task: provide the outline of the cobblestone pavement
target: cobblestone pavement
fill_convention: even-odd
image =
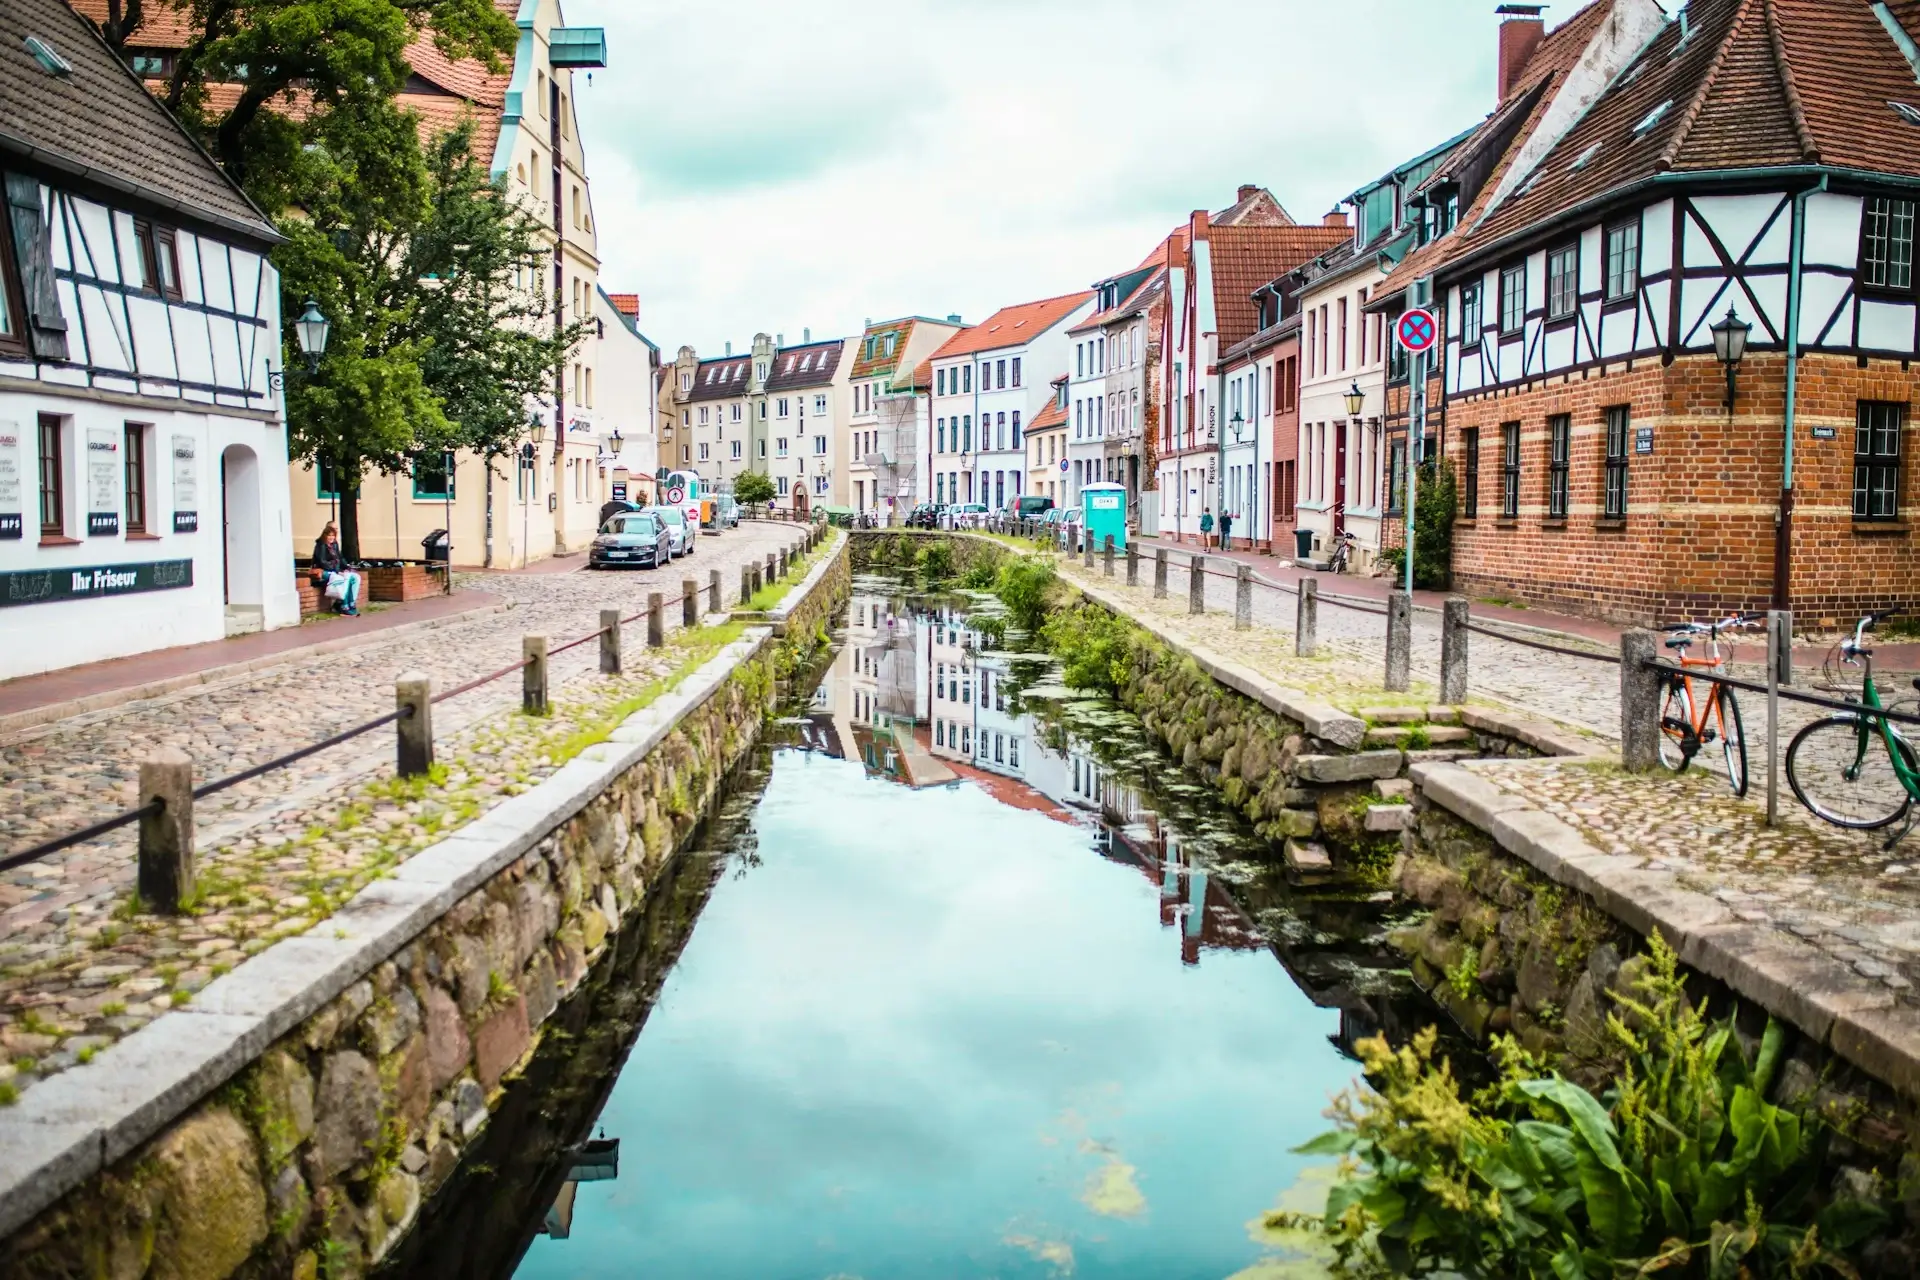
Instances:
[[[596,629],[601,607],[640,612],[651,589],[675,598],[684,577],[705,585],[710,569],[721,569],[723,604],[737,598],[739,567],[798,540],[795,527],[748,524],[719,538],[703,538],[695,555],[656,572],[477,575],[477,584],[516,607],[444,628],[390,639],[374,635],[365,646],[23,731],[0,746],[0,849],[13,850],[110,815],[133,804],[139,760],[161,746],[177,746],[193,757],[197,782],[226,776],[391,710],[395,677],[408,670],[424,670],[442,690],[519,660],[523,635],[546,634],[554,645]],[[367,810],[350,821],[378,834],[399,825],[422,844],[482,791],[523,784],[547,754],[536,740],[488,744],[479,722],[519,700],[519,680],[511,676],[435,707],[436,737],[483,755],[451,780],[436,807],[448,815],[421,825],[418,798],[353,795],[370,774],[392,764],[392,730],[379,730],[196,803],[197,843],[216,888],[230,875],[220,865],[229,850],[251,853],[309,834],[317,813],[358,804]],[[22,1024],[22,1009],[46,1002],[45,974],[70,971],[74,945],[110,952],[125,929],[124,906],[134,879],[134,833],[130,827],[0,875],[0,1077],[48,1047]],[[190,973],[202,957],[210,964],[233,963],[233,936],[250,939],[306,904],[285,892],[287,876],[310,880],[306,893],[342,898],[331,851],[301,849],[271,870],[244,877],[252,889],[226,938],[202,916],[177,940],[191,955],[162,956],[166,967]],[[105,955],[67,976],[97,991],[96,1009],[77,1008],[56,1033],[63,1051],[77,1054],[70,1018],[92,1019],[114,1004],[108,1018],[130,1019],[141,997],[171,999],[176,975],[147,973],[153,954],[132,960]],[[553,658],[549,675],[557,687],[597,670],[597,645],[587,644]],[[664,660],[645,662],[641,624],[632,624],[627,645],[629,684],[658,676]],[[589,697],[603,703],[632,695],[627,686],[597,685]]]
[[[1718,898],[1744,922],[1772,924],[1888,987],[1902,1002],[1913,998],[1920,975],[1920,832],[1888,851],[1880,847],[1891,831],[1848,831],[1822,822],[1800,806],[1780,773],[1778,827],[1764,824],[1766,775],[1764,698],[1741,693],[1752,779],[1747,798],[1735,798],[1727,784],[1721,752],[1709,748],[1687,773],[1629,774],[1607,759],[1617,750],[1618,666],[1544,652],[1475,633],[1472,637],[1471,699],[1495,701],[1587,730],[1595,743],[1594,760],[1473,761],[1467,767],[1577,828],[1597,848],[1648,869],[1671,871],[1686,887]],[[1071,562],[1065,572],[1116,592],[1174,632],[1283,683],[1349,708],[1431,700],[1438,680],[1439,619],[1415,612],[1412,691],[1383,695],[1385,617],[1320,603],[1320,656],[1306,661],[1293,656],[1294,596],[1256,587],[1252,630],[1233,630],[1233,580],[1208,576],[1205,616],[1187,615],[1187,568],[1176,555],[1167,600],[1152,600],[1150,585],[1128,591],[1119,565],[1114,580]],[[1782,753],[1798,727],[1826,711],[1782,701],[1779,738]],[[1798,690],[1821,693],[1802,671]],[[1525,637],[1582,648],[1563,637]],[[1758,680],[1760,671],[1742,666],[1735,674]],[[1151,584],[1151,564],[1142,563],[1142,583]]]

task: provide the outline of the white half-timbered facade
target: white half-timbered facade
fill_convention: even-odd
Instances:
[[[0,679],[298,622],[299,611],[290,558],[286,436],[277,386],[281,345],[280,283],[266,253],[278,239],[265,218],[191,141],[83,21],[57,0],[25,0],[0,12],[0,372]]]

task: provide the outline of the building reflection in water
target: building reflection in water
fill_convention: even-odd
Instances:
[[[604,1136],[584,1141],[575,1151],[567,1176],[537,1231],[555,1239],[570,1239],[577,1187],[580,1183],[614,1180],[618,1175],[619,1138],[608,1139]]]

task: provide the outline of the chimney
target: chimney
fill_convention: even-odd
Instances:
[[[1323,226],[1331,228],[1347,228],[1348,220],[1345,210],[1335,209],[1328,212],[1323,218]]]
[[[1498,102],[1505,103],[1525,71],[1527,64],[1544,39],[1544,22],[1541,16],[1544,5],[1528,3],[1507,3],[1499,6],[1496,12],[1502,19],[1498,40]]]
[[[775,339],[775,344],[776,348],[784,348],[784,333],[777,333]]]
[[[1205,240],[1209,238],[1210,223],[1210,214],[1204,209],[1192,211],[1190,219],[1191,234],[1194,241]]]
[[[950,313],[947,317],[947,322],[954,325],[959,325],[963,323],[961,315],[957,313]]]
[[[725,343],[725,355],[730,358],[732,354],[732,345],[730,340]]]
[[[803,345],[811,342],[811,334],[810,327],[805,327],[803,330]]]
[[[1238,187],[1236,203],[1242,203],[1252,198],[1260,192],[1260,187],[1253,184],[1243,184]]]

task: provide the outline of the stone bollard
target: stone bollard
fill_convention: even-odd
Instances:
[[[718,613],[721,608],[721,595],[722,591],[721,574],[719,570],[715,569],[709,572],[708,613]]]
[[[396,762],[398,777],[407,778],[426,775],[434,762],[434,745],[431,721],[431,683],[428,676],[416,670],[404,673],[396,679],[396,710],[399,716],[396,722],[397,753]]]
[[[664,611],[664,598],[662,592],[650,592],[647,597],[647,648],[663,648],[665,632]]]
[[[1080,535],[1083,563],[1083,567],[1090,570],[1093,568],[1093,560],[1094,546],[1093,539],[1089,531],[1082,529]]]
[[[682,609],[682,626],[689,630],[697,627],[699,618],[699,591],[697,580],[683,580],[681,597]]]
[[[1661,672],[1649,666],[1658,653],[1658,638],[1655,632],[1644,629],[1630,629],[1622,633],[1620,644],[1620,716],[1622,764],[1628,771],[1644,772],[1658,768],[1661,736],[1660,705],[1666,678]]]
[[[1443,605],[1440,702],[1450,705],[1459,705],[1466,701],[1468,690],[1469,666],[1469,601],[1463,596],[1454,595],[1446,598]]]
[[[1792,638],[1793,614],[1791,610],[1770,610],[1768,618],[1777,618],[1777,624],[1779,643],[1773,652],[1778,686],[1786,687],[1792,685]]]
[[[1250,565],[1239,562],[1236,566],[1236,585],[1234,630],[1250,630],[1252,625],[1252,602],[1253,590],[1252,569]]]
[[[1115,547],[1112,535],[1106,535],[1103,553],[1103,564],[1104,576],[1111,579],[1114,575],[1114,561]]]
[[[1411,616],[1411,598],[1408,592],[1401,590],[1389,593],[1387,605],[1386,654],[1384,689],[1391,692],[1405,692],[1410,686]]]
[[[545,636],[523,636],[523,710],[526,714],[543,716],[549,714],[548,689],[548,642]]]
[[[600,613],[599,671],[603,674],[616,675],[622,672],[622,615],[618,609],[602,609]]]
[[[1296,657],[1314,657],[1317,649],[1317,578],[1303,575],[1297,586],[1295,645]]]
[[[1127,586],[1132,587],[1138,587],[1139,565],[1138,546],[1130,542],[1126,548],[1127,570]]]
[[[751,568],[751,577],[752,595],[758,595],[764,586],[761,565],[757,561]]]
[[[783,547],[778,554],[776,579],[784,579],[787,574],[790,562],[789,551]]]
[[[1188,611],[1190,615],[1202,615],[1205,609],[1205,556],[1190,556],[1189,562],[1190,572]]]
[[[753,567],[749,565],[742,565],[740,571],[740,604],[743,608],[749,603],[754,592],[753,583]]]
[[[1155,575],[1153,595],[1155,599],[1164,599],[1168,597],[1168,554],[1166,548],[1155,548]]]
[[[195,884],[192,760],[179,748],[163,747],[139,766],[139,801],[143,806],[158,800],[160,808],[138,820],[137,893],[147,910],[177,915],[183,902],[191,900]]]
[[[764,585],[771,585],[778,580],[779,576],[776,571],[776,557],[774,553],[768,553],[766,557],[765,566]]]

